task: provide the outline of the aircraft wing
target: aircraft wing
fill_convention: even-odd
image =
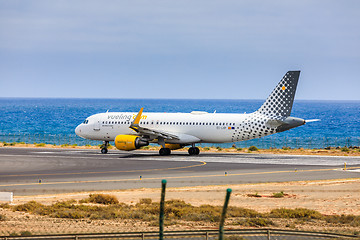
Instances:
[[[137,115],[132,123],[131,122],[130,128],[136,132],[142,135],[150,135],[155,137],[156,138],[160,137],[165,139],[174,140],[180,140],[180,137],[174,134],[163,131],[156,130],[142,127],[139,126],[139,124],[143,110],[143,108],[141,108]]]

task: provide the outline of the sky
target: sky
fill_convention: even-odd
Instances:
[[[67,0],[0,0],[0,97],[81,98],[150,98],[193,99],[265,99],[288,70],[302,70],[295,99],[316,100],[360,100],[360,0],[334,0],[274,0],[270,1],[256,0],[183,0],[179,1],[159,0],[106,0],[102,1],[86,0],[71,1]]]

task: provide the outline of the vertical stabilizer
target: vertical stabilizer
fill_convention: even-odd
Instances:
[[[288,71],[276,87],[272,92],[265,102],[256,112],[270,117],[276,119],[282,119],[290,116],[292,108],[294,98],[300,73],[300,71]]]

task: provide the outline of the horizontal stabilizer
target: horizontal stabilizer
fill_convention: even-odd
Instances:
[[[304,124],[305,124],[305,120],[304,120],[300,118],[291,117],[287,117],[287,118],[282,121],[283,120],[274,119],[270,119],[265,123],[266,127],[276,129],[277,132],[280,132],[291,129],[292,128],[300,126]]]

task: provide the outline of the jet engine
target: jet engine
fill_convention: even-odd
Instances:
[[[115,145],[117,149],[121,150],[130,151],[138,149],[141,147],[149,145],[149,142],[146,140],[141,139],[139,136],[129,135],[117,135],[115,139]]]

